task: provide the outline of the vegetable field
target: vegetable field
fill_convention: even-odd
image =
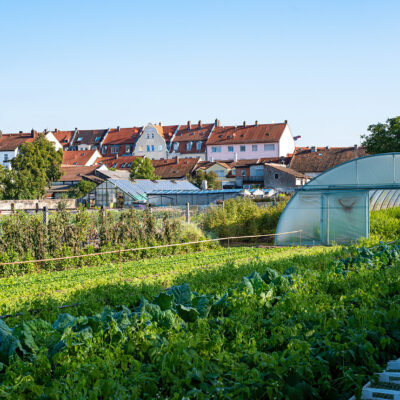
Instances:
[[[371,250],[366,248],[258,249],[218,249],[185,256],[176,256],[123,264],[121,268],[102,267],[23,276],[1,280],[1,308],[3,312],[17,312],[32,307],[42,308],[40,313],[0,321],[0,397],[14,399],[136,399],[346,399],[359,392],[362,385],[391,358],[400,353],[400,244],[381,245]],[[57,310],[57,305],[80,301],[80,306],[64,312]]]

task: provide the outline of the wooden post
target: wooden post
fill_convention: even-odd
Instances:
[[[15,203],[11,203],[11,211],[14,215],[15,209]]]
[[[48,225],[48,219],[49,217],[48,212],[48,208],[49,207],[45,206],[43,208],[43,223],[46,225]]]
[[[39,203],[37,202],[35,206],[35,212],[38,213],[39,211]]]
[[[188,201],[186,204],[186,222],[189,223],[190,223],[190,204]]]

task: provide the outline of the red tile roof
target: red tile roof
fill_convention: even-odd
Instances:
[[[54,131],[52,132],[55,137],[63,147],[68,146],[70,143],[74,134],[74,131],[58,131],[56,132]]]
[[[192,173],[195,169],[198,162],[199,162],[200,158],[174,158],[172,159],[156,160],[152,160],[153,165],[155,168],[155,174],[159,176],[163,179],[183,178],[187,175]]]
[[[290,163],[290,168],[303,173],[319,173],[347,161],[367,155],[365,149],[361,147],[333,147],[329,148],[323,147],[316,147],[314,152],[310,147],[297,147]]]
[[[74,181],[78,181],[82,180],[82,177],[86,175],[91,175],[95,170],[99,168],[99,165],[89,166],[75,165],[77,166],[62,166],[60,170],[64,173],[63,174],[59,180],[61,182]]]
[[[81,144],[98,145],[107,131],[109,130],[107,129],[99,129],[95,130],[78,130],[73,143],[71,143],[75,146]],[[98,138],[98,140],[95,139]]]
[[[132,127],[130,128],[120,128],[120,132],[116,129],[111,129],[104,140],[103,145],[123,144],[134,144],[138,138],[143,127]]]
[[[254,143],[275,143],[279,141],[287,125],[286,121],[286,123],[249,125],[243,126],[221,126],[214,129],[206,145],[226,145],[231,144]]]
[[[68,165],[72,166],[73,165],[79,165],[84,166],[90,159],[98,150],[82,150],[80,151],[64,151],[63,154],[63,161],[62,165],[64,166]]]
[[[199,124],[191,124],[190,130],[187,123],[179,126],[179,129],[176,134],[170,148],[170,152],[177,152],[182,154],[201,153],[205,153],[206,149],[206,143],[208,139],[214,124],[202,124],[200,127]],[[191,150],[187,150],[186,146],[187,142],[193,142]],[[199,141],[203,143],[200,150],[197,149],[196,144]],[[179,146],[177,150],[175,150],[174,143],[179,143]]]
[[[19,133],[17,134],[2,134],[0,138],[0,151],[12,151],[16,150],[19,146],[26,142],[32,142],[36,139],[37,135],[37,133],[34,139],[31,134],[32,133]]]
[[[297,171],[290,168],[284,166],[284,165],[269,163],[271,164],[266,164],[267,166],[279,171],[281,171],[294,176],[298,178],[309,179],[311,179],[309,177]]]
[[[98,165],[99,164],[106,165],[108,169],[109,168],[124,169],[130,169],[130,165],[128,168],[128,165],[138,158],[142,158],[139,156],[118,156],[117,158],[114,156],[110,156],[108,157],[102,157],[97,160]]]

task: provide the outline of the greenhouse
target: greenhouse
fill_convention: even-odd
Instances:
[[[400,153],[386,153],[355,159],[332,168],[317,176],[296,192],[287,205],[281,216],[276,231],[277,235],[275,241],[276,245],[292,245],[303,244],[307,245],[322,244],[328,245],[333,243],[344,244],[365,237],[369,237],[369,219],[370,211],[393,207],[400,205]],[[302,231],[285,235],[284,232]]]

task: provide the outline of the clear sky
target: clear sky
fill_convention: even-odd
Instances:
[[[299,145],[351,145],[357,143],[369,125],[400,114],[400,2],[396,0],[274,1],[189,1],[150,1],[0,0],[0,128],[4,133],[35,129],[81,129],[134,126],[140,126],[148,122],[170,124],[220,119],[222,126],[257,120],[261,123],[278,122],[288,119],[293,134],[302,136]]]

